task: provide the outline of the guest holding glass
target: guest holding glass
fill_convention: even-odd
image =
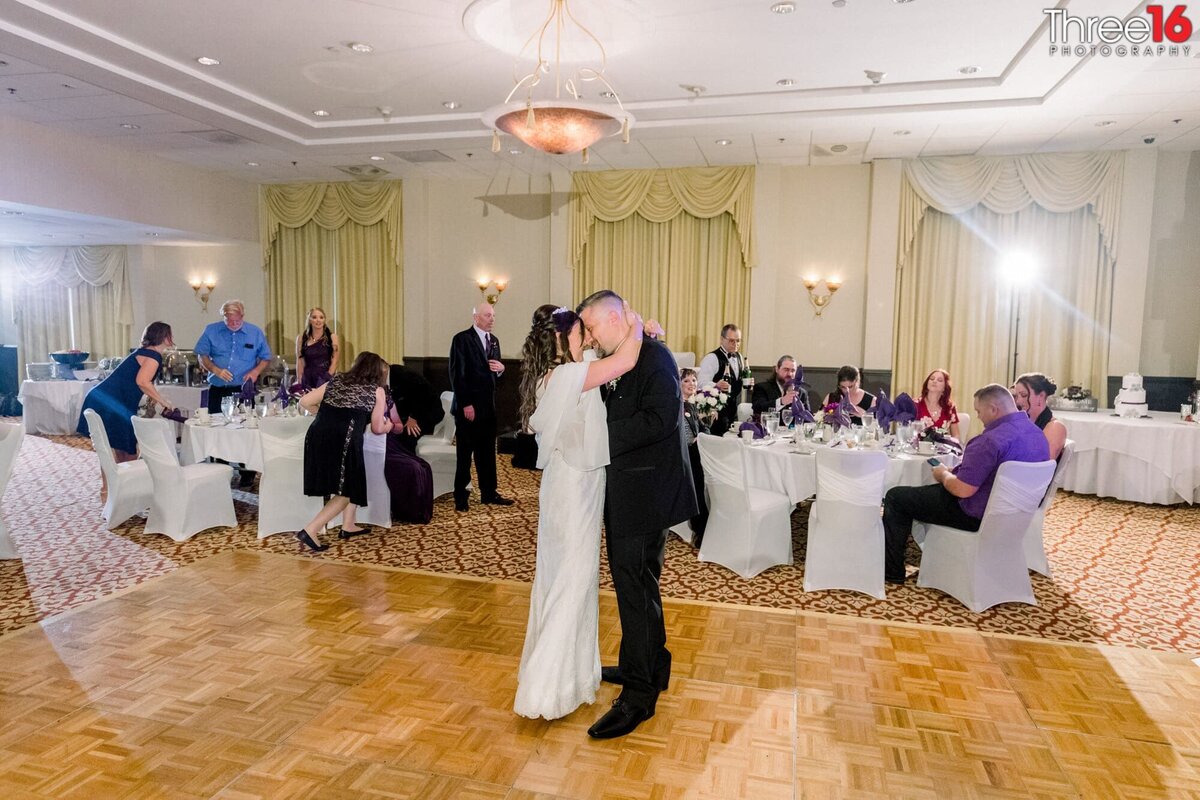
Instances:
[[[340,513],[344,516],[339,538],[347,538],[367,531],[357,526],[355,519],[357,508],[367,504],[367,486],[363,447],[364,432],[368,424],[374,434],[390,433],[394,425],[386,414],[386,387],[388,380],[388,363],[375,353],[361,352],[348,372],[335,375],[327,383],[301,396],[300,405],[317,416],[306,433],[304,452],[304,495],[327,498],[324,507],[306,527],[296,532],[296,537],[304,546],[319,552],[329,548],[318,539],[319,532]]]
[[[710,433],[709,423],[703,418],[693,401],[698,388],[698,377],[696,369],[684,368],[680,370],[681,388],[685,433],[698,505],[698,514],[689,521],[693,532],[692,546],[699,548],[707,524],[708,513],[704,491],[704,477],[697,442],[699,433]]]
[[[811,410],[806,389],[793,385],[797,370],[796,360],[791,355],[783,355],[777,361],[775,369],[775,379],[755,386],[752,393],[752,405],[755,415],[770,412],[778,413],[783,409],[790,409],[795,399],[799,398],[802,405]]]
[[[1050,452],[1050,458],[1057,461],[1065,445],[1067,437],[1067,430],[1064,424],[1055,418],[1047,404],[1049,398],[1055,394],[1057,387],[1045,374],[1035,372],[1022,374],[1013,386],[1013,395],[1019,409],[1025,412],[1046,437]]]
[[[326,383],[336,371],[340,353],[340,343],[337,335],[328,326],[324,310],[315,306],[309,311],[304,332],[297,338],[295,342],[297,379],[303,389],[313,389]]]
[[[848,397],[850,408],[850,420],[853,425],[862,425],[866,412],[874,408],[876,397],[862,389],[860,371],[855,366],[845,365],[839,369],[837,374],[838,390],[827,395],[825,399],[824,406],[840,403],[843,397]]]
[[[137,459],[137,445],[131,418],[136,414],[143,394],[168,411],[174,406],[157,391],[154,380],[162,362],[162,351],[174,345],[171,327],[166,322],[153,322],[145,328],[139,349],[121,361],[120,365],[102,382],[85,396],[77,426],[77,433],[89,435],[89,428],[82,410],[93,409],[104,423],[115,461],[119,463]],[[106,497],[107,489],[102,473],[102,498]]]
[[[959,420],[956,407],[952,400],[952,384],[948,372],[942,369],[935,369],[928,375],[923,384],[919,399],[916,405],[917,411],[916,417],[918,421],[925,421],[928,428],[946,431],[956,440],[960,440]]]

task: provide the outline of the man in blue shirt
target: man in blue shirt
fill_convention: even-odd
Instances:
[[[239,393],[244,382],[255,382],[272,357],[264,332],[258,327],[244,321],[244,304],[239,300],[230,300],[222,305],[223,321],[212,323],[205,327],[195,347],[195,352],[201,365],[209,372],[208,409],[213,414],[220,413],[222,399]],[[254,473],[242,470],[243,487],[252,482]]]

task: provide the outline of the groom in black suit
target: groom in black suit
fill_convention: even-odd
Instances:
[[[496,459],[496,431],[495,390],[497,381],[504,371],[498,341],[492,333],[495,317],[493,305],[483,301],[473,310],[473,326],[454,335],[449,356],[449,375],[454,397],[451,410],[456,420],[456,471],[454,483],[455,510],[463,512],[468,510],[471,459],[474,457],[482,503],[498,505],[512,505],[513,501],[497,494]]]
[[[697,504],[682,421],[682,399],[675,359],[664,345],[648,336],[643,342],[636,365],[608,390],[606,399],[610,462],[606,470],[605,528],[609,563],[616,593],[622,632],[618,667],[603,667],[603,680],[624,686],[612,708],[587,731],[592,738],[605,739],[626,735],[654,714],[658,694],[667,688],[672,654],[667,650],[659,583],[664,558],[667,529],[697,514]],[[585,329],[585,344],[592,343],[607,353],[613,353],[631,332],[621,297],[606,289],[589,296],[577,308]]]

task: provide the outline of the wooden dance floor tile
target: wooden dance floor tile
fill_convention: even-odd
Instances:
[[[511,711],[528,607],[528,585],[428,575],[237,550],[185,567],[139,587],[0,638],[0,794],[7,800],[31,798],[473,798],[501,800],[570,800],[866,798],[1200,798],[1200,667],[1181,654],[1001,637],[978,632],[816,614],[667,601],[664,612],[673,659],[672,681],[651,719],[622,740],[592,741],[585,733],[620,691],[602,683],[595,703],[554,722],[520,718]],[[606,664],[614,660],[620,635],[614,598],[600,597],[600,647]]]

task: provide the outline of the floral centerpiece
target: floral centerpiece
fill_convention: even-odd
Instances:
[[[715,421],[720,411],[725,408],[729,397],[728,393],[720,391],[715,385],[711,384],[698,390],[693,398],[693,402],[702,418],[708,423]]]
[[[830,403],[826,405],[814,415],[814,419],[817,423],[831,425],[835,430],[850,427],[851,423],[848,407],[848,399],[844,395],[839,402]]]
[[[298,404],[300,397],[309,391],[299,382],[294,382],[290,386],[286,384],[281,384],[277,393],[273,399],[281,404],[281,408],[285,409]]]

